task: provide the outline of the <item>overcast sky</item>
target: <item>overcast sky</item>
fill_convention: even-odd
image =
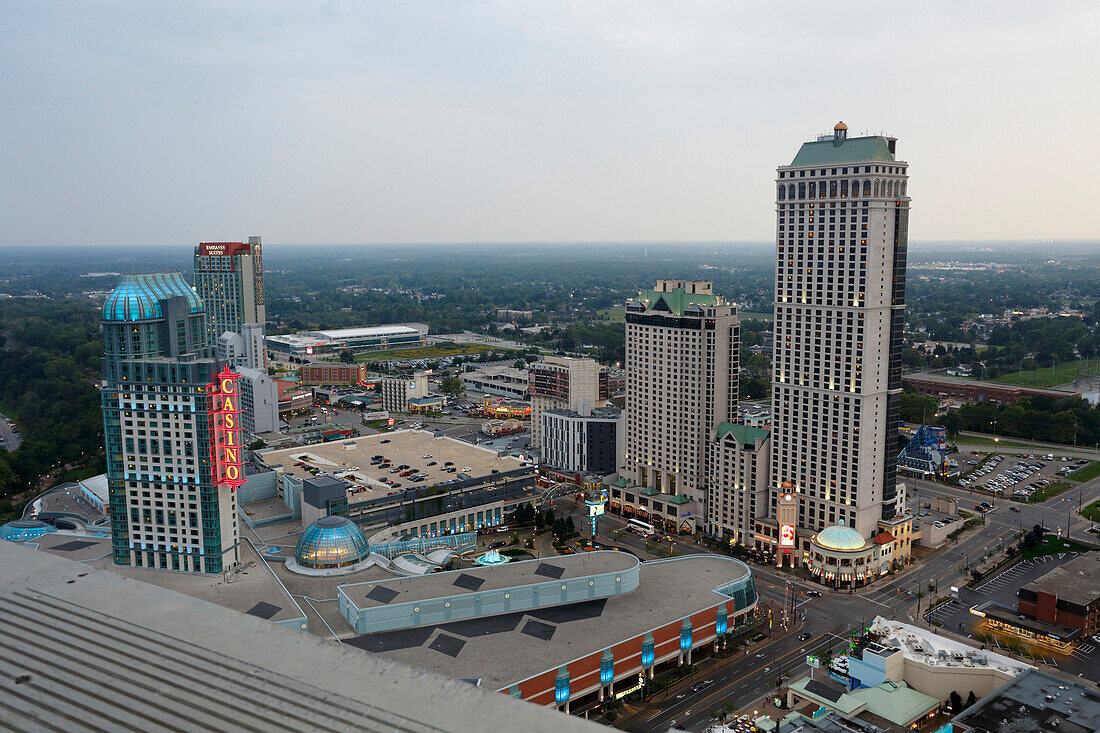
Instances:
[[[886,132],[898,138],[898,157],[911,163],[912,239],[1096,238],[1100,177],[1100,2],[640,2],[419,2],[268,0],[224,2],[0,2],[0,244],[180,244],[263,235],[266,243],[565,241],[772,240],[775,166],[790,163],[800,144],[844,119],[852,134]]]

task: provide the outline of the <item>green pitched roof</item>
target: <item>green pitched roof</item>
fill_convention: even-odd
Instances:
[[[904,682],[895,683],[888,681],[876,687],[857,689],[848,694],[864,703],[868,712],[883,718],[900,727],[906,727],[939,705],[939,700],[910,687]]]
[[[755,445],[756,439],[767,440],[770,435],[770,431],[759,428],[747,426],[742,424],[723,422],[717,426],[717,437],[719,440],[723,438],[728,434],[732,433],[736,441],[743,445]]]
[[[894,155],[890,152],[886,138],[879,136],[848,138],[844,140],[828,140],[804,143],[792,162],[791,166],[819,165],[871,161],[896,162]]]
[[[661,299],[672,313],[678,316],[683,315],[684,310],[691,305],[714,306],[719,304],[719,296],[712,294],[696,294],[688,293],[683,289],[676,289],[669,291],[644,291],[635,299],[646,304],[647,309],[655,308]]]

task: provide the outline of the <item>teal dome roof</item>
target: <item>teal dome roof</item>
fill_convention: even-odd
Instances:
[[[866,541],[856,530],[841,523],[827,527],[817,534],[814,538],[814,542],[820,546],[827,549],[856,551],[866,547]]]
[[[186,283],[179,272],[127,275],[106,299],[103,309],[103,318],[107,321],[129,321],[144,320],[163,317],[159,301],[178,296],[188,299],[191,313],[202,313],[203,304],[197,293]]]
[[[40,520],[16,520],[0,525],[0,539],[15,542],[23,542],[38,539],[46,534],[57,532],[54,527]]]
[[[342,567],[354,564],[366,558],[370,553],[370,547],[360,528],[344,516],[327,516],[319,519],[309,526],[300,537],[295,550],[295,558],[299,564],[305,567],[324,569]]]

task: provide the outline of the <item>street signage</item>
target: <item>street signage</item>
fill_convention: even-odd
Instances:
[[[813,655],[807,655],[806,659],[806,663],[809,667],[814,669],[820,668],[820,660],[817,656]]]

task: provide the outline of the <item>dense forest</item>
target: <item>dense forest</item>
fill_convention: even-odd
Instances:
[[[0,411],[17,422],[23,437],[22,445],[13,452],[0,451],[0,516],[10,512],[12,495],[23,490],[34,488],[42,475],[63,466],[88,466],[99,469],[103,467],[102,426],[96,382],[102,350],[102,339],[98,325],[98,309],[86,299],[16,300],[0,301]]]

